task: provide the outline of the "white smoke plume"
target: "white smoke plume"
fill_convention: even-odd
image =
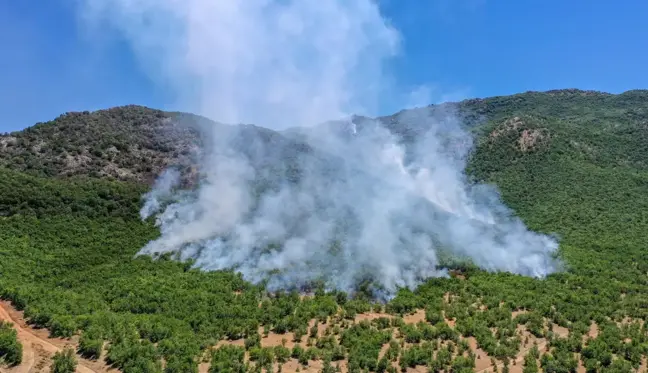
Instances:
[[[176,252],[181,259],[195,258],[197,266],[209,270],[235,268],[251,281],[267,280],[270,289],[294,288],[322,279],[331,287],[349,291],[361,280],[372,280],[384,295],[392,295],[398,287],[414,287],[427,277],[445,275],[438,256],[442,253],[468,258],[483,269],[540,277],[557,270],[559,264],[553,257],[558,245],[554,238],[532,232],[502,204],[496,192],[487,186],[469,186],[463,171],[472,144],[470,135],[463,129],[457,115],[448,110],[418,109],[401,113],[397,118],[404,130],[419,131],[408,142],[377,120],[350,121],[350,113],[372,112],[390,83],[383,71],[384,61],[398,51],[399,35],[381,15],[378,5],[369,0],[82,0],[84,15],[95,22],[104,19],[124,34],[153,76],[173,85],[184,101],[197,103],[193,110],[228,123],[252,122],[274,128],[298,127],[278,133],[247,126],[215,126],[210,133],[210,145],[201,161],[201,182],[195,191],[173,194],[177,173],[165,173],[146,197],[142,218],[156,214],[161,236],[142,249],[143,254]],[[316,125],[326,118],[347,119]],[[173,196],[175,203],[161,203]],[[287,181],[293,171],[298,175]]]
[[[141,218],[144,219],[159,211],[163,206],[164,201],[172,197],[174,189],[179,185],[180,179],[180,173],[175,169],[171,168],[164,171],[157,179],[151,191],[145,195],[145,201],[144,205],[140,211]]]

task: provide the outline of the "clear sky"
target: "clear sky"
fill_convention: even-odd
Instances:
[[[411,86],[426,84],[452,94],[440,98],[449,99],[503,95],[526,91],[566,88],[590,89],[618,93],[631,89],[648,88],[648,0],[607,1],[577,0],[512,1],[498,0],[382,0],[381,11],[402,34],[402,53],[391,62],[390,68],[399,84]],[[41,121],[49,120],[66,111],[94,110],[124,104],[138,104],[165,109],[184,109],[174,104],[174,93],[150,81],[136,61],[127,44],[115,42],[102,44],[84,34],[81,29],[71,0],[1,1],[0,9],[0,131],[17,130]],[[378,114],[386,114],[400,109],[385,103]]]

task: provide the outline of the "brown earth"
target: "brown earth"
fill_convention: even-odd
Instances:
[[[489,136],[491,140],[497,139],[499,137],[511,131],[516,131],[520,128],[525,124],[523,120],[519,117],[514,117],[507,120],[491,132]]]
[[[424,322],[426,320],[425,315],[425,310],[417,310],[415,313],[407,315],[403,318],[404,322],[408,324],[416,324],[420,322]]]
[[[542,129],[524,129],[518,140],[518,146],[519,150],[526,153],[536,149],[540,144],[544,144],[549,138],[549,133],[547,129],[540,128]]]
[[[543,338],[537,338],[527,331],[525,327],[521,325],[517,328],[523,341],[516,359],[511,362],[510,369],[511,373],[521,373],[525,356],[535,344],[542,353],[548,342]],[[473,337],[465,338],[468,342],[471,351],[475,352],[475,373],[493,371],[493,366],[490,358],[485,351],[478,347],[477,340]],[[296,373],[299,367],[300,372],[315,373],[320,371],[322,367],[322,361],[309,361],[308,366],[303,366],[295,359],[291,359],[282,366],[282,372],[289,373]],[[270,332],[267,337],[263,337],[261,343],[263,347],[282,346],[282,340],[286,340],[285,347],[292,348],[296,344],[292,341],[293,333],[287,333],[282,335]],[[369,321],[384,317],[393,319],[393,315],[382,313],[366,313],[356,315],[354,322]],[[425,310],[418,310],[412,314],[406,315],[402,319],[409,324],[415,324],[425,320]],[[565,337],[569,334],[567,329],[554,324],[552,328],[557,335]],[[422,373],[427,372],[427,367],[418,366],[414,368],[407,368],[407,373]],[[324,324],[320,323],[318,329],[318,335],[323,335],[327,327],[333,327],[333,323]],[[239,346],[243,345],[244,339],[232,341],[221,341],[217,346],[225,344],[231,344]],[[199,373],[207,373],[209,366],[208,362],[200,365]],[[340,361],[340,368],[343,373],[348,372],[346,361]],[[384,344],[378,356],[382,357],[387,351],[389,344]],[[445,320],[452,328],[455,324],[454,320]],[[503,366],[503,362],[498,361],[497,366],[500,371]],[[302,347],[308,338],[304,336],[301,342]],[[309,324],[309,328],[314,325],[314,320]],[[525,312],[517,310],[517,314]],[[394,337],[398,337],[398,333],[394,333]],[[279,366],[275,363],[275,371]],[[393,366],[398,367],[397,361]],[[406,343],[406,347],[410,345]]]
[[[0,373],[26,373],[49,372],[52,357],[56,352],[60,351],[69,346],[76,349],[76,344],[75,340],[68,340],[56,338],[50,338],[47,331],[42,329],[35,329],[27,325],[21,312],[14,309],[9,302],[0,301],[0,320],[12,323],[17,332],[18,341],[23,345],[23,362],[19,366],[8,368],[0,368]],[[77,373],[99,373],[118,372],[117,370],[111,369],[102,361],[94,362],[78,357]]]
[[[523,153],[527,153],[537,149],[544,148],[548,145],[551,135],[547,128],[536,128],[530,125],[530,122],[536,122],[534,118],[527,117],[523,118],[516,116],[505,121],[494,129],[489,135],[488,139],[493,145],[502,136],[514,135],[515,139],[515,148]]]
[[[0,320],[11,322],[17,331],[18,338],[23,347],[23,363],[17,367],[7,368],[0,368],[0,373],[25,373],[48,372],[53,354],[68,346],[76,348],[77,338],[68,339],[50,338],[47,330],[33,328],[27,324],[22,313],[16,310],[8,302],[0,301]],[[511,373],[521,373],[524,357],[535,344],[540,351],[544,351],[547,343],[544,338],[538,338],[529,333],[522,324],[518,328],[518,333],[522,340],[521,347],[516,359],[511,362],[510,369]],[[474,337],[464,338],[475,355],[475,372],[479,373],[493,370],[491,359],[479,346]],[[262,347],[271,347],[284,345],[291,350],[296,344],[293,333],[278,334],[270,332],[264,337],[262,328],[258,331],[262,335],[261,342]],[[107,366],[104,361],[92,361],[78,357],[79,363],[76,371],[80,373],[115,373],[119,371]],[[309,361],[308,366],[303,366],[295,359],[289,359],[282,367],[282,372],[295,373],[299,367],[300,372],[311,373],[319,372],[322,368],[322,361]],[[425,310],[418,310],[403,317],[404,322],[408,324],[415,324],[425,321]],[[382,317],[391,318],[395,316],[384,313],[366,313],[357,315],[353,322],[371,321]],[[340,324],[329,319],[326,323],[318,323],[318,336],[323,336],[331,328]],[[569,333],[568,329],[552,324],[553,332],[561,337],[566,337]],[[239,346],[244,346],[244,339],[221,341],[213,348],[228,344]],[[210,364],[205,359],[199,366],[199,373],[208,373]],[[588,336],[594,339],[598,334],[598,327],[592,323]],[[426,367],[407,368],[407,372],[411,373],[426,372]],[[333,366],[339,363],[342,372],[348,372],[346,361],[334,362]],[[299,343],[304,347],[309,338],[306,334]],[[385,344],[380,353],[381,357],[387,351],[389,344]],[[501,370],[503,363],[498,360],[496,369]],[[450,326],[454,328],[454,320],[445,320]],[[515,311],[512,317],[527,311]],[[399,339],[399,334],[394,330],[394,338]],[[580,363],[578,371],[582,373],[584,369]],[[313,319],[309,324],[309,328],[316,324]],[[646,365],[644,361],[642,373],[646,371]],[[275,371],[279,368],[275,362]]]

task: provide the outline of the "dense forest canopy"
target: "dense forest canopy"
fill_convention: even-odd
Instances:
[[[55,120],[0,137],[0,295],[22,311],[32,325],[47,328],[54,337],[80,336],[77,355],[88,359],[102,359],[125,372],[195,372],[203,359],[211,362],[211,372],[245,372],[294,361],[302,366],[315,365],[330,373],[341,361],[349,371],[385,371],[425,365],[432,371],[473,371],[481,359],[494,359],[501,371],[511,369],[508,363],[523,366],[524,372],[575,372],[579,365],[589,372],[629,372],[640,367],[648,352],[648,336],[644,325],[648,312],[648,213],[648,91],[630,91],[619,95],[577,90],[561,90],[464,101],[453,105],[477,139],[466,171],[471,178],[497,185],[504,201],[534,230],[557,233],[561,237],[560,254],[566,268],[542,280],[504,273],[490,273],[459,264],[460,276],[430,279],[415,290],[402,289],[388,304],[378,304],[360,290],[355,296],[319,289],[305,299],[296,293],[268,294],[262,284],[250,284],[234,271],[203,272],[166,257],[156,260],[134,254],[159,233],[152,221],[140,221],[141,197],[157,174],[168,165],[177,164],[191,177],[194,152],[202,144],[197,132],[207,119],[180,113],[168,113],[137,106],[63,115]],[[283,141],[294,144],[294,153],[277,155],[290,158],[314,152],[299,141],[299,134],[249,127],[261,141]],[[0,325],[0,359],[19,364],[20,349],[8,325]],[[402,125],[388,116],[378,120],[405,138],[416,135],[419,129]],[[263,336],[268,333],[284,335],[288,342],[268,348]],[[521,326],[531,334],[525,338],[547,343],[535,349],[516,333]],[[372,309],[386,318],[362,322],[351,322]],[[426,316],[414,324],[402,321],[417,310]],[[74,360],[68,351],[57,356],[60,367]],[[329,332],[318,333],[318,325],[326,325]],[[569,334],[561,335],[556,328],[566,328]],[[479,347],[488,357],[473,353]],[[598,333],[587,336],[594,324]],[[473,337],[478,346],[466,346]],[[222,344],[222,340],[245,342]]]

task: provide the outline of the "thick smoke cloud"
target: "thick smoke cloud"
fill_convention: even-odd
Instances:
[[[558,245],[554,238],[529,231],[501,202],[495,190],[483,185],[470,186],[463,172],[473,142],[452,110],[419,109],[404,112],[397,118],[403,130],[416,131],[414,138],[406,139],[376,119],[351,120],[349,113],[372,111],[389,83],[382,70],[384,60],[397,52],[399,37],[381,16],[377,5],[368,0],[241,0],[219,1],[197,0],[105,0],[86,3],[85,16],[104,17],[125,34],[148,68],[157,63],[153,75],[171,83],[186,100],[198,103],[197,112],[229,123],[252,122],[274,128],[299,127],[282,132],[281,141],[259,141],[261,130],[242,126],[216,126],[210,130],[210,144],[201,161],[201,182],[194,191],[176,192],[178,174],[172,171],[164,174],[148,195],[141,213],[143,218],[155,215],[162,235],[141,250],[145,254],[176,252],[180,259],[196,259],[196,265],[207,270],[235,268],[251,281],[267,280],[270,289],[293,288],[321,279],[337,289],[350,290],[361,280],[372,280],[387,297],[399,287],[413,287],[428,277],[446,275],[440,264],[441,255],[467,258],[483,269],[541,277],[556,270],[559,264],[553,257]],[[296,170],[297,176],[289,179],[287,169]],[[319,125],[326,118],[344,119]]]
[[[184,104],[193,111],[226,123],[252,123],[274,128],[311,124],[353,113],[359,114],[375,111],[379,94],[389,89],[388,80],[383,78],[383,61],[399,51],[399,34],[386,23],[373,0],[346,1],[336,0],[79,0],[80,12],[89,33],[96,33],[106,40],[106,30],[117,30],[130,44],[151,77],[177,91]]]

